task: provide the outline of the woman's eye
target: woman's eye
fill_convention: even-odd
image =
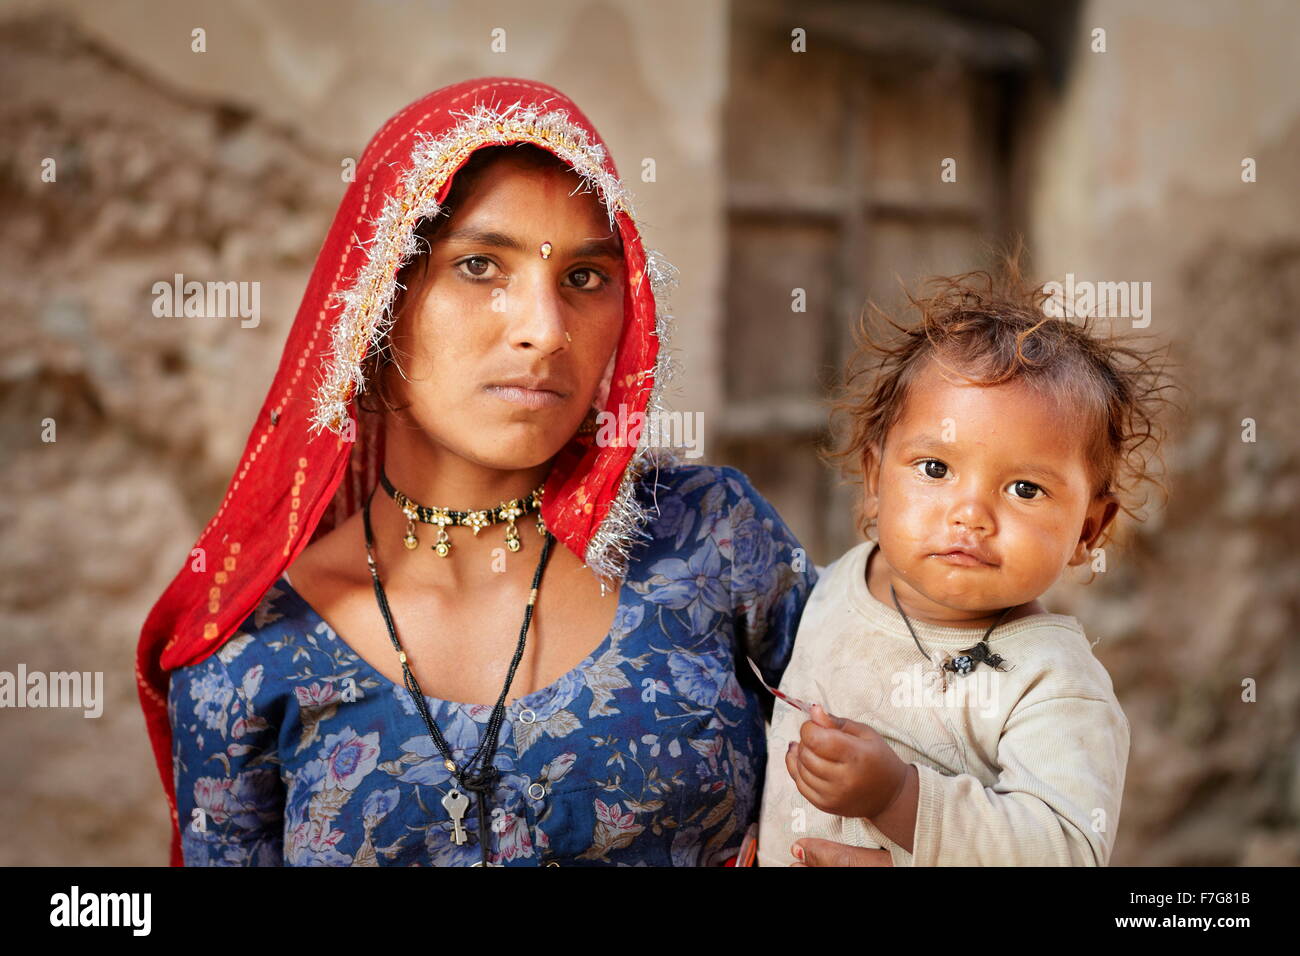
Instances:
[[[1034,483],[1022,480],[1019,480],[1012,483],[1010,487],[1015,495],[1024,500],[1035,500],[1038,492],[1042,492],[1042,489]]]
[[[468,277],[475,278],[486,278],[488,271],[492,268],[493,264],[487,257],[475,256],[462,261],[458,265],[465,270]]]
[[[595,270],[584,268],[571,271],[568,275],[571,284],[576,288],[587,290],[592,290],[602,287],[604,280],[604,276]]]
[[[928,459],[920,463],[922,470],[926,477],[937,479],[945,477],[947,470],[947,465],[940,461],[932,459]]]

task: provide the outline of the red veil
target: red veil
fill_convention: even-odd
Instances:
[[[418,249],[412,234],[421,217],[437,214],[457,171],[475,150],[487,146],[531,142],[563,159],[602,200],[623,241],[627,278],[623,324],[604,408],[649,416],[659,410],[659,396],[668,372],[664,295],[671,269],[643,247],[629,199],[597,131],[572,101],[546,84],[490,77],[456,84],[430,93],[394,114],[368,143],[319,253],[270,387],[220,506],[145,622],[138,647],[136,677],[147,726],[172,816],[171,865],[182,865],[167,708],[168,670],[202,661],[234,635],[271,585],[311,540],[334,528],[357,509],[376,482],[383,453],[382,418],[353,414],[366,355],[381,344],[391,322],[397,271]],[[558,456],[545,484],[542,517],[555,536],[603,578],[623,577],[629,550],[646,516],[632,489],[635,475],[656,456],[644,427],[637,442],[596,443],[576,435]]]

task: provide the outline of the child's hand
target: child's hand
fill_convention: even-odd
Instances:
[[[881,736],[867,725],[828,714],[815,703],[812,718],[802,724],[799,741],[791,743],[786,755],[786,766],[800,793],[821,811],[838,816],[872,819],[883,812],[901,791],[908,775],[908,765],[897,756]]]

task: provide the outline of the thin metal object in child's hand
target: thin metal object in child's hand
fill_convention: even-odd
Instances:
[[[767,684],[756,663],[747,656],[747,660],[763,687],[775,696],[811,716],[813,712],[811,704],[787,694]]]

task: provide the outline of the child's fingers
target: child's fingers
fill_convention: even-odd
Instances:
[[[845,719],[841,724],[839,728],[842,733],[849,736],[863,740],[875,740],[881,737],[870,725],[855,721]]]
[[[824,727],[810,720],[802,724],[800,730],[800,743],[809,751],[814,752],[826,760],[834,762],[843,762],[848,756],[848,750],[854,741],[853,737],[838,729]]]
[[[814,703],[812,706],[812,718],[818,725],[834,729],[838,729],[845,719],[828,713],[820,704]]]
[[[798,744],[793,744],[786,752],[785,761],[787,769],[797,788],[802,795],[820,809],[824,809],[829,803],[829,794],[826,789],[826,782],[806,774],[800,765]]]
[[[801,795],[819,811],[842,816],[841,804],[843,798],[842,789],[843,780],[838,777],[832,779],[824,778],[809,770],[802,760],[801,748],[796,744],[787,753],[786,762],[787,770]]]
[[[838,728],[825,727],[812,720],[805,721],[800,728],[800,741],[828,760],[841,763],[853,760],[862,744],[874,745],[883,743],[883,738],[872,728],[868,725],[850,720],[843,719]]]
[[[818,784],[824,786],[843,776],[843,770],[833,761],[827,759],[809,747],[800,745],[795,750],[793,755],[796,759],[805,778],[810,778]]]

